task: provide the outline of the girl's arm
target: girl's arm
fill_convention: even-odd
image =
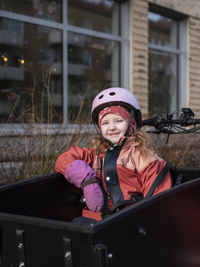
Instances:
[[[78,188],[82,188],[87,206],[92,212],[97,212],[101,210],[104,202],[103,194],[96,178],[96,174],[93,168],[94,161],[95,157],[95,151],[84,148],[80,148],[77,146],[72,146],[68,151],[60,155],[57,159],[55,169],[58,172],[62,173],[69,182],[73,184]]]
[[[142,170],[139,172],[141,178],[142,184],[143,193],[144,197],[145,197],[154,181],[158,175],[164,167],[166,163],[166,161],[162,160],[155,160],[149,164]],[[165,177],[161,183],[156,189],[153,195],[157,194],[168,189],[172,187],[172,178],[170,172],[168,172]]]
[[[56,161],[55,168],[56,172],[62,173],[64,175],[66,170],[70,163],[71,163],[76,160],[82,160],[92,167],[94,162],[95,156],[95,151],[93,150],[91,150],[85,147],[83,148],[81,148],[77,146],[71,146],[70,149],[59,156]]]

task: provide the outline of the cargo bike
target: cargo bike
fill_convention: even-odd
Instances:
[[[157,195],[142,200],[126,208],[120,208],[96,224],[86,225],[79,225],[70,223],[72,219],[80,216],[84,204],[80,202],[82,195],[82,190],[67,182],[61,174],[55,173],[29,179],[10,185],[0,186],[0,266],[5,267],[103,267],[154,266],[176,266],[187,267],[200,266],[200,168],[171,166],[170,170],[174,181],[174,186],[170,189]],[[164,133],[168,136],[172,134],[180,134],[199,133],[200,119],[194,119],[194,114],[190,108],[183,108],[177,120],[171,115],[166,118],[157,117],[143,121],[142,126],[149,125],[148,130],[156,134]]]

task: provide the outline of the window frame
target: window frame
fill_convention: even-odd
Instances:
[[[151,12],[170,18],[176,21],[178,25],[178,49],[170,48],[158,45],[156,45],[148,43],[148,48],[150,52],[150,49],[160,52],[166,52],[175,55],[179,56],[178,57],[177,64],[178,62],[177,71],[177,101],[176,106],[177,104],[177,110],[179,110],[183,107],[188,105],[189,97],[189,84],[188,57],[189,29],[188,20],[188,16],[182,14],[172,10],[151,4],[150,3],[148,13]]]

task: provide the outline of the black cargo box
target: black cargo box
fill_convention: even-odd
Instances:
[[[0,266],[7,267],[96,267],[160,266],[179,266],[183,267],[200,266],[200,177],[200,168],[188,168],[174,167],[172,171],[174,178],[181,177],[183,183],[167,191],[153,197],[149,200],[144,200],[132,206],[118,212],[93,225],[84,226],[70,223],[72,219],[80,216],[83,206],[80,202],[82,192],[66,181],[63,176],[57,173],[30,179],[10,185],[0,187]]]

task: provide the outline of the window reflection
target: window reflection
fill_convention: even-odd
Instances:
[[[149,113],[152,115],[156,115],[160,114],[164,112],[173,112],[177,109],[178,103],[178,97],[177,99],[178,91],[178,55],[177,51],[179,50],[178,41],[178,22],[170,18],[151,12],[149,12],[149,76]]]
[[[113,1],[107,0],[68,0],[68,20],[69,24],[76,26],[85,28],[106,33],[120,35],[119,22],[120,22],[119,15],[119,4]]]
[[[117,38],[113,35],[120,35],[121,6],[117,1],[107,0],[28,0],[24,1],[2,0],[0,3],[0,10],[9,11],[9,19],[0,17],[0,123],[10,122],[11,123],[63,123],[63,117],[66,118],[67,109],[69,122],[75,122],[83,99],[88,102],[84,102],[84,112],[81,112],[81,118],[88,114],[93,97],[99,90],[108,86],[120,85],[120,47],[123,40],[113,41]],[[68,64],[67,71],[68,79],[63,79],[62,69],[66,69],[66,64]],[[83,29],[91,29],[90,34],[92,37],[81,34]],[[63,58],[67,53],[68,59],[63,67]],[[67,3],[67,9],[63,10],[62,3]],[[67,91],[67,97],[63,99],[63,91]],[[67,20],[62,20],[62,14],[66,14]],[[40,18],[32,20],[34,24],[30,24],[31,17]],[[78,27],[68,27],[68,25],[73,25]],[[68,34],[68,38],[61,39]],[[67,108],[63,109],[63,103]],[[19,14],[25,15],[27,16],[19,16]]]
[[[0,81],[1,85],[0,90],[0,122],[23,123],[34,123],[62,122],[62,82],[61,39],[61,32],[56,30],[41,26],[37,26],[29,24],[1,18],[0,21]]]
[[[162,52],[151,51],[149,55],[149,111],[151,115],[156,115],[167,112],[175,111],[177,104],[177,56]]]
[[[149,12],[149,43],[166,47],[177,48],[177,42],[178,38],[177,31],[177,22],[171,19],[172,18],[165,17],[155,13]]]
[[[62,0],[52,0],[54,1],[46,0],[32,0],[26,1],[6,0],[1,0],[0,3],[0,9],[25,15],[35,17],[52,21],[61,22],[62,16],[61,18],[62,10]]]
[[[89,104],[100,89],[108,87],[112,85],[116,85],[120,84],[119,67],[119,44],[118,42],[106,40],[74,33],[69,33],[68,38],[68,97],[69,119],[72,122],[76,121],[78,115],[80,112],[80,119],[84,119],[89,117],[88,115],[90,112],[90,106]],[[80,111],[80,106],[81,108],[81,114]]]

